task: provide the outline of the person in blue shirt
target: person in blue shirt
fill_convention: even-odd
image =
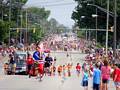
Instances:
[[[83,75],[82,81],[82,85],[84,88],[84,90],[88,90],[88,80],[89,76],[88,71],[89,70],[85,69]]]
[[[36,47],[36,51],[33,53],[33,57],[35,61],[36,61],[40,60],[40,54],[39,49],[40,48]]]
[[[99,66],[96,62],[95,68],[93,72],[93,90],[99,90],[100,88],[101,75],[101,71],[99,70]]]

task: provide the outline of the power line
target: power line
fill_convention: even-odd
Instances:
[[[63,3],[57,4],[53,4],[41,5],[40,6],[52,7],[57,6],[62,6],[71,5],[76,4],[72,2],[70,3]],[[39,6],[38,4],[37,6]],[[28,6],[29,8],[29,5]]]
[[[55,3],[64,1],[65,0],[60,1],[62,0],[55,0],[51,2],[50,1],[48,2],[49,1],[43,2],[39,2],[39,1],[35,3],[39,3],[43,4],[46,3],[44,4],[48,3],[47,4],[51,3]]]
[[[58,4],[54,4],[44,5],[45,6],[50,6],[48,7],[55,6],[62,6],[75,4],[76,3],[62,3]]]
[[[70,1],[68,0],[56,0],[52,1],[47,1],[43,2],[39,1],[31,4],[39,4],[37,3],[46,4],[57,3],[66,1]]]

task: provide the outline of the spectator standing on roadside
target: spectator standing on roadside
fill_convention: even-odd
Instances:
[[[108,65],[108,61],[105,59],[103,63],[105,64],[101,67],[101,71],[102,77],[101,75],[102,79],[102,90],[108,90],[108,84],[110,77],[110,72],[111,70],[109,66]]]
[[[100,90],[100,86],[101,78],[101,71],[99,69],[99,65],[96,63],[95,67],[93,71],[93,90]]]
[[[14,56],[13,55],[9,55],[10,60],[9,61],[10,68],[11,74],[15,74],[15,63]]]
[[[82,85],[84,88],[84,90],[88,90],[88,80],[89,76],[88,71],[86,68],[83,73],[82,81]]]
[[[7,75],[8,73],[8,69],[9,65],[10,64],[6,63],[4,65],[4,74]]]
[[[87,66],[85,62],[84,62],[82,66],[82,71],[84,71],[87,67],[85,66]]]
[[[115,84],[116,90],[120,90],[120,67],[116,66],[118,65],[116,64],[114,65],[115,69],[113,73],[113,80]]]

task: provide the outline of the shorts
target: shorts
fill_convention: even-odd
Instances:
[[[38,70],[40,74],[43,74],[44,73],[44,69],[43,64],[39,64],[38,66]]]
[[[107,84],[109,80],[108,79],[104,79],[103,78],[102,83]]]
[[[32,64],[28,64],[27,68],[28,66],[28,70],[31,70],[32,66]]]
[[[50,64],[47,62],[45,62],[44,66],[45,68],[50,67]]]
[[[114,83],[116,87],[120,87],[120,82],[114,82]]]
[[[61,72],[62,71],[58,71],[59,75]]]
[[[80,70],[76,70],[77,73],[80,73]]]
[[[75,73],[80,74],[80,71],[78,70],[75,71],[77,72]]]
[[[100,84],[97,84],[93,83],[93,89],[95,90],[99,90],[99,88]]]
[[[40,68],[39,67],[38,71],[41,75],[42,74],[44,73],[44,69]]]
[[[83,87],[88,86],[88,81],[83,81],[83,86],[85,86]]]

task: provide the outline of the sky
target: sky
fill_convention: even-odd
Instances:
[[[74,26],[74,22],[71,18],[72,11],[73,11],[76,5],[77,4],[73,1],[75,0],[28,0],[28,2],[26,4],[27,7],[31,6],[44,7],[47,9],[45,10],[50,10],[51,12],[51,16],[50,14],[49,20],[51,18],[55,18],[60,24],[64,24],[66,26],[70,28],[72,27],[73,24]]]

